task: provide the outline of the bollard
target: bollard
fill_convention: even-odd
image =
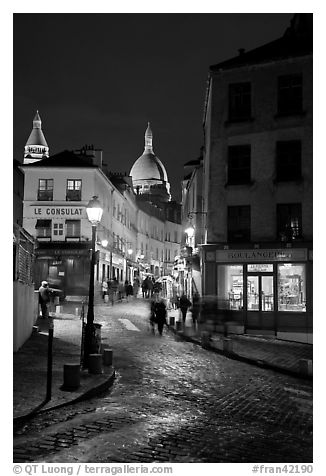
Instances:
[[[78,363],[70,363],[68,364],[64,364],[64,379],[63,388],[66,389],[77,389],[80,385],[80,364]]]
[[[173,316],[169,316],[169,324],[170,326],[174,326],[175,324],[175,317]]]
[[[223,341],[223,351],[228,352],[233,352],[233,343],[232,339],[228,338],[224,338]]]
[[[204,348],[208,348],[210,346],[209,341],[209,332],[207,331],[202,331],[201,336],[201,346]]]
[[[301,375],[308,376],[312,376],[313,374],[313,365],[312,367],[313,361],[309,359],[300,359],[299,362],[299,370]]]
[[[182,322],[180,321],[176,321],[176,331],[181,331],[182,329]]]
[[[62,313],[61,312],[61,306],[60,305],[56,305],[55,309],[55,313],[58,314]]]
[[[107,303],[109,302],[109,296],[106,294],[104,297],[104,302]]]
[[[102,354],[89,354],[88,371],[89,373],[94,374],[100,374],[103,372],[102,365]]]
[[[104,365],[109,366],[113,365],[112,364],[113,358],[113,350],[107,348],[103,350],[103,361]]]

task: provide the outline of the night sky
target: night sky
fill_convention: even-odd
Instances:
[[[203,143],[202,122],[206,84],[209,66],[237,55],[239,48],[251,49],[282,36],[294,14],[265,13],[261,14],[222,13],[194,14],[137,14],[93,13],[30,14],[14,14],[13,83],[14,91],[14,159],[23,161],[23,149],[32,128],[32,120],[38,108],[42,121],[42,127],[52,155],[66,149],[77,149],[88,143],[103,150],[103,158],[112,171],[129,171],[136,159],[142,154],[144,147],[144,135],[148,120],[152,123],[154,151],[166,167],[174,197],[180,200],[180,184],[183,172],[183,164],[198,157]]]

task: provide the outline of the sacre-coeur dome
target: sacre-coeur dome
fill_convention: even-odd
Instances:
[[[168,182],[167,173],[163,164],[158,157],[154,154],[152,144],[152,133],[149,122],[145,134],[145,148],[143,154],[136,160],[131,169],[130,174],[134,182],[138,182],[140,180],[157,180],[163,182]]]

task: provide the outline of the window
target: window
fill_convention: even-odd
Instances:
[[[246,82],[246,83],[229,84],[229,121],[239,121],[243,120],[250,119],[251,115],[251,84]]]
[[[174,231],[174,242],[177,243],[178,241],[178,232],[176,231]]]
[[[218,309],[228,309],[239,310],[243,308],[243,265],[219,265],[217,269],[217,276],[218,282],[217,287]]]
[[[278,265],[278,311],[302,312],[306,312],[306,281],[305,264],[300,264],[285,263]]]
[[[294,75],[290,75],[280,76],[278,79],[278,114],[283,115],[287,115],[296,114],[302,112],[302,74],[296,74]]]
[[[66,236],[67,238],[71,237],[78,238],[80,237],[81,225],[81,224],[80,220],[66,220]]]
[[[53,179],[39,179],[38,198],[38,200],[45,201],[52,201],[53,199]]]
[[[250,206],[229,206],[228,209],[228,242],[239,242],[250,241]]]
[[[296,141],[281,141],[277,142],[276,147],[276,175],[277,181],[283,181],[296,180],[301,178],[301,141],[294,140]]]
[[[51,220],[37,220],[35,228],[36,228],[36,234],[37,238],[51,238]]]
[[[301,204],[294,203],[296,204],[277,204],[277,234],[278,238],[282,241],[290,241],[296,239],[301,238],[302,234],[302,209]]]
[[[81,199],[81,189],[82,181],[78,179],[79,180],[73,179],[68,179],[67,181],[66,200],[69,201],[80,201]]]
[[[240,184],[249,183],[251,179],[251,145],[241,145],[239,146],[230,146],[228,149],[228,184]]]
[[[53,226],[53,235],[56,236],[63,236],[63,223],[54,223]]]

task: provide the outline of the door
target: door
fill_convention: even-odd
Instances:
[[[247,273],[247,327],[253,329],[267,329],[271,330],[274,329],[274,286],[273,273]]]

